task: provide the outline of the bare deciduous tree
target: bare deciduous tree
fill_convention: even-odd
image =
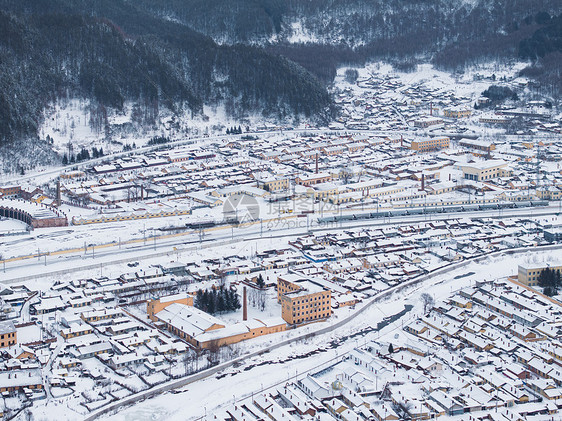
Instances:
[[[424,313],[425,313],[432,308],[433,308],[434,304],[434,300],[432,296],[431,295],[427,293],[423,293],[421,296],[421,298],[424,308]]]

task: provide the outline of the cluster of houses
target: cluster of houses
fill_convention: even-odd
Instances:
[[[189,261],[170,261],[151,266],[130,262],[131,270],[115,278],[102,277],[58,282],[40,293],[15,285],[0,292],[4,320],[0,334],[4,336],[4,369],[0,368],[0,389],[8,394],[24,393],[32,397],[72,394],[77,383],[90,383],[93,391],[87,399],[76,399],[82,410],[88,411],[113,400],[185,374],[185,360],[194,365],[194,350],[208,350],[329,318],[342,307],[352,307],[378,292],[453,262],[497,250],[544,243],[541,224],[520,218],[472,218],[399,224],[389,227],[357,228],[296,236],[284,245],[246,255],[227,255],[204,259],[193,256]],[[442,347],[444,343],[476,361],[494,361],[487,353],[499,344],[485,335],[501,327],[513,343],[522,341],[530,352],[541,356],[521,363],[523,368],[537,370],[555,379],[555,361],[544,357],[556,348],[537,349],[557,334],[546,328],[556,309],[548,300],[534,297],[533,293],[510,284],[510,290],[500,284],[487,284],[470,291],[464,290],[420,320],[406,327],[406,331],[423,345]],[[228,323],[193,307],[197,289],[218,288],[226,283],[236,288],[241,297],[243,288],[257,291],[260,278],[269,294],[269,314]],[[401,349],[386,359],[388,373],[394,372],[391,364],[402,364],[401,354],[411,362],[423,346],[418,345],[414,353]],[[341,398],[340,394],[325,396],[336,400],[329,404],[336,413],[345,412],[348,416],[357,411]],[[369,403],[368,411],[399,412],[390,402]],[[20,379],[30,379],[17,389],[3,370],[10,371]],[[276,408],[274,397],[265,396],[260,404],[263,409]],[[313,385],[309,381],[292,396],[304,396]],[[352,381],[346,371],[329,383]],[[26,323],[21,322],[20,311],[28,307],[30,320]],[[312,407],[324,408],[327,403],[320,399]],[[434,395],[441,401],[448,401],[440,395],[448,391],[441,390]],[[539,311],[529,312],[531,305],[541,306]],[[36,376],[48,366],[47,376]],[[110,391],[106,386],[108,378],[114,383]],[[478,306],[486,307],[482,312],[474,313]],[[391,380],[385,393],[393,391]],[[419,411],[432,412],[424,406]]]
[[[368,78],[358,80],[356,89],[346,88],[336,94],[336,101],[340,106],[342,111],[338,121],[342,126],[348,129],[397,130],[406,130],[412,128],[444,127],[444,119],[456,119],[470,117],[472,112],[470,97],[459,95],[453,90],[430,85],[423,81],[411,83],[405,83],[397,75],[372,73]]]
[[[233,195],[246,195],[271,206],[268,213],[304,211],[314,213],[335,212],[341,209],[368,209],[498,203],[537,200],[555,201],[562,198],[562,170],[558,163],[562,155],[562,145],[554,139],[508,141],[483,138],[464,138],[454,140],[446,136],[418,135],[395,136],[367,134],[338,135],[327,134],[312,136],[273,136],[266,138],[247,136],[225,139],[209,148],[210,152],[192,147],[164,150],[149,156],[139,155],[121,159],[86,172],[72,171],[60,178],[59,187],[62,203],[81,206],[70,208],[71,223],[75,225],[120,222],[168,217],[185,218],[200,208],[222,207]],[[47,204],[47,195],[37,193],[40,197],[36,200],[42,211],[56,215],[59,211]],[[23,197],[23,190],[17,186],[8,186],[0,190],[7,197]],[[21,203],[15,212],[27,215],[25,206]],[[5,209],[13,205],[13,199],[4,199]],[[6,217],[9,211],[1,208],[0,213]],[[328,210],[318,202],[329,205]],[[68,223],[65,214],[61,221]]]
[[[541,235],[542,228],[530,227],[525,219],[518,218],[495,221],[490,218],[464,218],[445,221],[430,221],[399,225],[391,227],[351,229],[331,234],[311,234],[295,238],[288,243],[294,248],[299,250],[306,259],[292,260],[287,265],[293,273],[303,276],[323,278],[323,282],[331,282],[330,289],[342,293],[343,298],[333,294],[333,305],[337,306],[338,300],[347,300],[351,294],[359,299],[424,273],[430,272],[449,263],[504,249],[542,244],[547,241]]]
[[[93,167],[86,173],[81,173],[63,180],[61,188],[63,193],[71,202],[94,206],[104,206],[151,200],[168,196],[172,199],[187,198],[190,193],[194,194],[210,188],[219,188],[237,184],[246,184],[255,181],[250,175],[261,168],[250,165],[247,159],[231,155],[228,148],[221,152],[207,152],[200,149],[186,148],[154,153],[151,157],[138,155],[128,158],[123,158],[112,163]],[[176,208],[173,201],[169,207]]]
[[[373,420],[430,419],[502,420],[549,419],[559,413],[558,399],[562,398],[562,314],[559,303],[508,280],[481,283],[456,292],[448,298],[435,304],[425,315],[405,325],[402,334],[394,336],[391,342],[370,341],[346,354],[339,360],[290,382],[240,401],[217,414],[211,419],[230,420],[254,419],[297,420],[312,417],[353,421]]]
[[[335,91],[335,102],[340,106],[341,112],[336,122],[329,127],[335,130],[374,130],[387,131],[391,130],[408,131],[446,130],[452,132],[460,132],[481,127],[506,127],[515,119],[519,120],[517,134],[559,134],[562,130],[562,122],[559,117],[554,117],[550,105],[547,101],[529,101],[504,105],[492,105],[489,97],[481,96],[474,100],[474,93],[467,92],[466,81],[452,81],[448,84],[438,83],[430,75],[422,81],[415,77],[412,82],[394,74],[386,74],[374,71],[367,77],[358,79],[353,88],[348,86]],[[523,86],[514,80],[490,80],[493,84],[505,86],[517,91]],[[474,86],[475,91],[480,87]]]

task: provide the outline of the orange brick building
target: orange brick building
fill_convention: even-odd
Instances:
[[[425,152],[448,148],[451,140],[447,137],[436,137],[438,138],[433,138],[416,140],[411,142],[411,149],[420,152]]]
[[[264,319],[260,320],[254,319],[228,325],[219,319],[194,307],[173,302],[164,309],[154,315],[156,321],[163,324],[166,329],[197,348],[202,349],[234,344],[244,340],[250,339],[272,333],[281,332],[286,329],[286,322],[280,318]]]
[[[331,291],[323,286],[306,279],[302,279],[295,275],[289,274],[278,277],[277,293],[278,301],[282,307],[282,317],[288,324],[298,324],[322,320],[326,319],[331,316]]]
[[[149,317],[152,321],[157,321],[155,314],[161,311],[170,305],[175,303],[182,304],[189,306],[194,306],[194,297],[186,293],[181,293],[173,295],[161,297],[157,299],[149,300],[147,302],[147,313]]]
[[[17,331],[12,321],[6,321],[0,323],[0,348],[10,347],[17,343]]]

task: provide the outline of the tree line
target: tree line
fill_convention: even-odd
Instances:
[[[226,133],[227,135],[232,134],[242,134],[242,129],[240,125],[237,127],[234,126],[226,129]]]
[[[198,289],[194,304],[195,307],[210,314],[223,313],[237,310],[241,308],[240,298],[234,289],[222,287],[215,289],[212,288],[207,290]]]
[[[548,296],[553,296],[558,294],[558,290],[562,284],[562,278],[560,270],[555,270],[551,268],[544,268],[539,274],[538,278],[538,282],[539,286],[543,287],[543,293]]]

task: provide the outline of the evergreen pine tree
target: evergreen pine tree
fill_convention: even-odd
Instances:
[[[256,283],[259,288],[262,289],[265,287],[265,282],[262,274],[260,274],[257,279]]]
[[[195,307],[202,310],[203,308],[203,291],[200,289],[199,289],[196,294],[194,305]]]
[[[241,308],[241,305],[238,294],[235,291],[231,290],[232,298],[232,310],[236,310]]]
[[[219,313],[225,312],[229,310],[228,309],[225,303],[225,294],[222,293],[222,291],[218,294],[217,299],[217,306],[216,311]]]
[[[209,299],[207,308],[207,312],[211,314],[215,314],[216,310],[216,293],[214,290],[210,290],[213,291],[209,293]]]

